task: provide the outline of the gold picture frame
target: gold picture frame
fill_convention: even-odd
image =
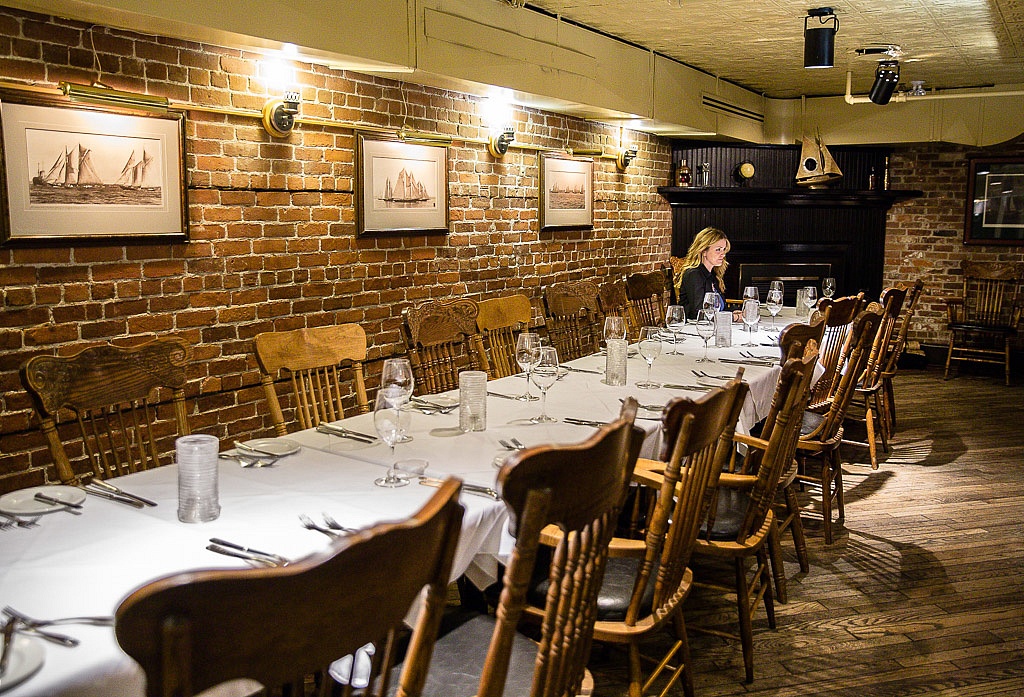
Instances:
[[[395,139],[385,139],[359,134],[356,143],[356,195],[357,235],[364,236],[383,234],[447,234],[449,227],[448,189],[448,154],[446,146],[411,143]]]
[[[594,161],[589,158],[573,158],[547,153],[542,156],[539,183],[539,214],[541,230],[568,229],[584,229],[593,228],[593,179]]]

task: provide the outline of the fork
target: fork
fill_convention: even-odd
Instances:
[[[1,611],[8,616],[15,619],[23,626],[27,628],[37,628],[63,624],[82,624],[96,626],[113,626],[115,619],[111,616],[82,616],[61,618],[50,620],[39,620],[28,616],[16,610],[9,606],[5,606]]]
[[[524,448],[518,441],[512,442],[512,440],[499,439],[499,444],[506,449],[511,451],[515,451],[520,450]]]
[[[346,527],[337,522],[333,517],[326,512],[323,512],[322,515],[324,522],[328,528],[347,533],[352,533],[357,532],[357,528]]]
[[[656,411],[660,412],[664,410],[665,406],[664,404],[638,404],[638,408],[649,411]],[[624,399],[620,398],[620,403],[624,403]]]
[[[730,380],[733,376],[716,375],[712,375],[700,370],[690,370],[696,377],[700,377],[712,379],[725,380]]]
[[[338,533],[325,527],[319,525],[306,514],[299,514],[299,519],[305,528],[323,533],[332,539],[336,539],[339,535]]]
[[[34,527],[38,526],[38,518],[34,519],[27,519],[0,511],[0,516],[8,520],[12,524],[24,528]]]

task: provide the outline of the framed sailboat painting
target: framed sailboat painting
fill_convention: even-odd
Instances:
[[[61,97],[39,96],[4,90],[0,94],[0,132],[2,136],[2,166],[0,172],[3,212],[2,242],[6,245],[30,245],[50,242],[123,244],[127,242],[184,241],[188,239],[184,160],[184,114],[179,112],[152,113],[133,109],[86,106]]]
[[[358,235],[390,234],[446,234],[448,230],[448,171],[447,148],[444,146],[374,138],[360,134],[356,142],[356,209]]]
[[[594,163],[592,159],[570,158],[549,153],[542,155],[541,169],[539,181],[539,216],[541,229],[546,230],[571,228],[584,229],[593,227],[593,173]]]

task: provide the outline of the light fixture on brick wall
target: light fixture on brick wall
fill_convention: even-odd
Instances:
[[[292,130],[295,123],[295,118],[299,111],[300,97],[298,91],[285,91],[283,98],[268,100],[262,109],[262,124],[269,134],[275,137],[286,137]]]
[[[97,83],[87,85],[65,82],[60,82],[60,89],[71,101],[99,104],[111,106],[142,109],[150,111],[164,111],[168,110],[169,100],[165,97],[116,90]]]
[[[633,160],[638,156],[638,148],[634,145],[630,145],[621,149],[616,159],[616,165],[620,171],[625,171]]]
[[[484,99],[480,105],[481,120],[488,130],[487,148],[492,157],[499,159],[506,154],[511,144],[515,139],[515,129],[513,121],[512,105],[510,95],[505,89]]]

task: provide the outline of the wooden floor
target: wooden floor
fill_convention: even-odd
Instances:
[[[1024,386],[1004,387],[1001,376],[966,375],[944,383],[938,371],[901,371],[896,380],[899,428],[891,453],[877,471],[856,463],[845,467],[846,523],[832,546],[825,547],[819,523],[808,522],[811,573],[800,575],[790,543],[786,545],[789,604],[776,606],[777,630],[769,629],[762,609],[755,623],[755,681],[744,686],[740,645],[716,637],[690,632],[697,695],[852,696],[934,695],[964,697],[1024,695]],[[596,646],[591,663],[597,697],[618,697],[627,693],[623,654]],[[735,623],[733,600],[695,592],[687,601],[687,622]],[[866,462],[866,452],[844,447],[844,460]],[[683,694],[677,685],[669,694]]]

